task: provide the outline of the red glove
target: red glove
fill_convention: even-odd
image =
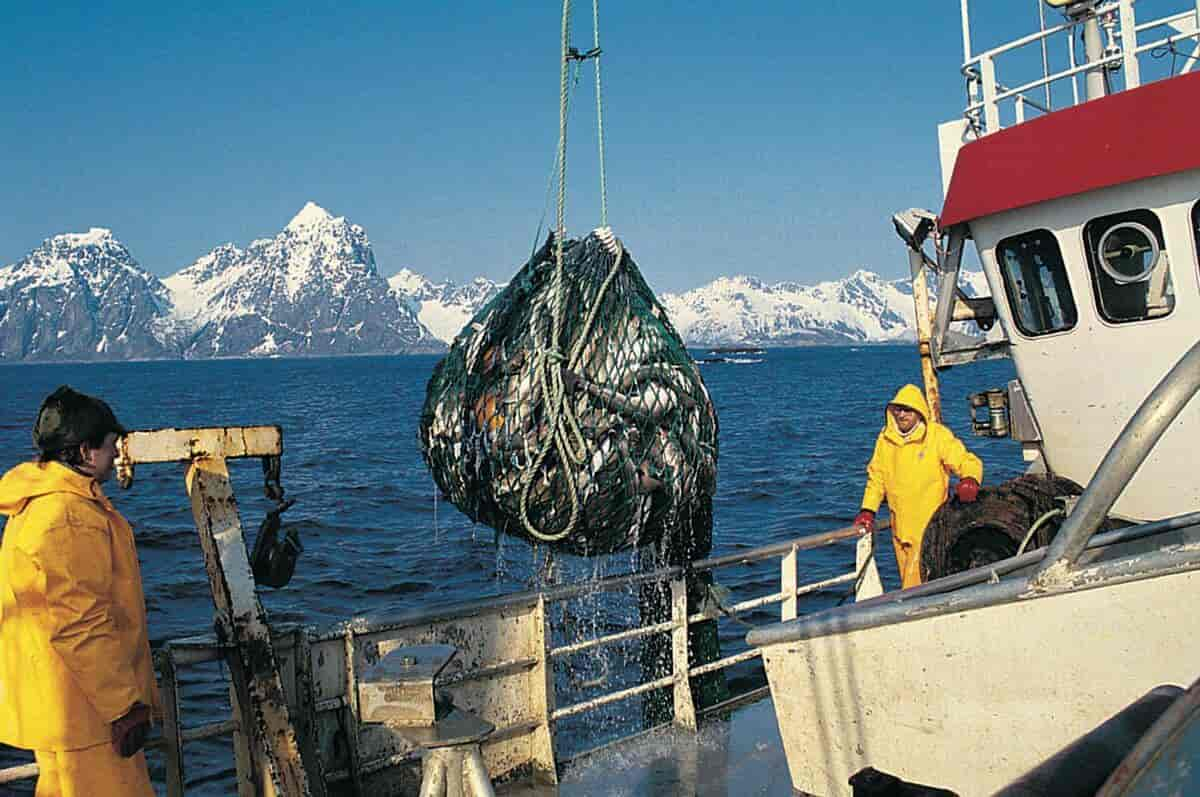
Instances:
[[[123,758],[131,757],[141,750],[146,740],[150,727],[150,708],[140,703],[135,703],[133,707],[123,716],[111,723],[112,743],[115,751]]]
[[[980,484],[973,478],[967,477],[960,480],[956,487],[956,494],[959,501],[965,503],[972,503],[977,499],[980,488]]]
[[[874,527],[875,512],[863,508],[854,519],[853,525],[861,528],[864,533],[871,531]]]

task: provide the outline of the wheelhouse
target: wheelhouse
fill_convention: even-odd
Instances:
[[[937,223],[936,259],[921,258],[939,272],[939,309],[930,340],[934,366],[941,367],[995,355],[1012,357],[1019,379],[1004,392],[1011,423],[998,425],[1021,442],[1028,462],[1085,485],[1142,398],[1200,336],[1200,148],[1195,147],[1195,131],[1200,128],[1200,73],[1192,71],[1200,51],[1196,43],[1198,9],[1138,24],[1131,0],[1070,4],[1065,25],[966,59],[969,103],[964,118],[940,127],[946,200]],[[1186,409],[1118,500],[1113,513],[1132,519],[1153,519],[1192,510],[1200,499],[1200,489],[1192,475],[1200,408]],[[1013,48],[1045,42],[1060,33],[1084,39],[1088,58],[1060,74],[1049,73],[1017,90],[1004,89],[997,76],[998,65]],[[956,283],[965,241],[973,240],[992,299],[967,301]],[[989,321],[998,318],[1003,335],[992,333],[986,343],[955,349],[946,344],[952,320]],[[1168,46],[1177,52],[1189,54],[1164,78],[1142,84],[1137,57]],[[1087,77],[1087,101],[1049,112],[1052,83]],[[1012,124],[1002,126],[1006,101],[1014,107]],[[1114,91],[1117,70],[1123,73],[1124,90]],[[1042,103],[1029,98],[1044,88]],[[1043,114],[1026,120],[1030,107]]]

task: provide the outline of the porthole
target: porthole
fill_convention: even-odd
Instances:
[[[1137,322],[1164,317],[1172,312],[1175,302],[1169,254],[1165,244],[1161,221],[1150,209],[1135,209],[1091,219],[1083,227],[1083,237],[1097,310],[1104,320],[1115,323]]]
[[[1118,285],[1126,285],[1149,279],[1157,265],[1161,252],[1156,236],[1149,228],[1137,222],[1128,221],[1111,226],[1100,238],[1097,249],[1098,261],[1103,271]]]

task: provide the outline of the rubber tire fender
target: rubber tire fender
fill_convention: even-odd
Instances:
[[[921,575],[924,582],[1014,555],[1033,524],[1047,512],[1060,506],[1056,498],[1079,495],[1083,489],[1076,483],[1063,477],[1026,474],[1007,481],[997,487],[983,487],[974,503],[962,503],[952,498],[936,511],[926,528],[921,548]],[[1026,546],[1027,551],[1047,545],[1061,526],[1062,517],[1046,521]]]

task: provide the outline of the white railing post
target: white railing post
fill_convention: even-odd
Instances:
[[[531,694],[531,703],[538,707],[539,726],[533,735],[531,758],[535,774],[541,782],[557,783],[552,716],[556,708],[554,668],[550,653],[552,646],[552,635],[549,625],[544,593],[539,593],[537,600],[532,631],[535,636],[530,647],[538,662],[530,674]]]
[[[1133,0],[1119,0],[1119,22],[1121,34],[1121,42],[1125,89],[1135,88],[1140,85],[1140,71],[1137,53],[1137,43],[1136,20],[1133,4]]]
[[[798,549],[794,544],[788,553],[783,556],[781,563],[781,593],[783,597],[781,605],[781,621],[796,619],[798,611],[798,602],[797,593],[798,583],[797,560]]]
[[[1025,101],[1023,95],[1018,94],[1015,98],[1015,108],[1016,124],[1024,123],[1025,119],[1024,109]]]
[[[992,56],[983,54],[980,58],[980,73],[983,95],[985,128],[983,133],[988,134],[998,131],[1000,127],[999,109],[996,99],[997,90],[996,83],[995,66]]]
[[[861,536],[858,540],[856,546],[856,574],[862,574],[858,577],[855,589],[855,598],[856,602],[882,594],[883,590],[875,558],[875,533],[869,533]]]
[[[672,605],[672,640],[674,716],[675,725],[688,730],[696,731],[697,725],[689,678],[688,613],[687,591],[685,578],[677,578],[670,582]]]

